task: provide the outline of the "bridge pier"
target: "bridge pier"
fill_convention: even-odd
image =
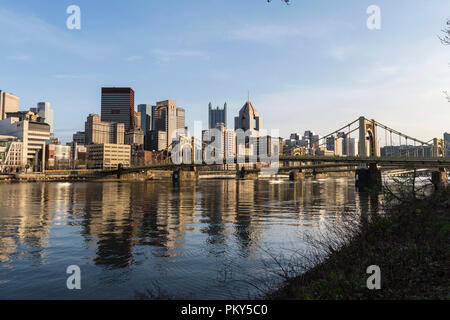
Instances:
[[[436,190],[439,190],[447,188],[448,184],[448,174],[445,168],[439,168],[439,171],[436,171],[432,172],[432,182],[435,187]]]
[[[378,168],[376,163],[370,163],[368,168],[361,168],[356,170],[355,175],[355,184],[358,189],[364,189],[377,188],[381,187],[382,181],[381,172]]]
[[[305,178],[305,173],[300,170],[291,170],[289,174],[289,180],[291,181],[304,180]]]
[[[196,181],[198,178],[198,172],[196,167],[195,166],[188,170],[180,168],[175,169],[172,174],[172,181],[174,184],[178,184],[183,181]]]
[[[248,172],[247,169],[246,171],[244,166],[242,166],[240,170],[237,170],[236,178],[239,179],[254,179],[254,180],[258,179],[259,174],[256,172]]]
[[[122,164],[119,164],[118,166],[117,175],[117,179],[121,179],[121,175],[122,175],[123,168]]]

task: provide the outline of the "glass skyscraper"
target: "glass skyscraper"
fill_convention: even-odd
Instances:
[[[102,88],[101,105],[101,120],[106,122],[110,122],[123,123],[125,126],[125,130],[132,130],[136,128],[135,122],[134,107],[134,90],[130,88],[119,88],[114,87],[110,88]]]
[[[141,104],[139,105],[138,106],[138,110],[141,114],[141,128],[144,132],[145,135],[148,131],[152,131],[154,127],[154,112],[157,106],[153,106],[149,104]]]
[[[212,104],[210,102],[209,104],[209,129],[217,128],[216,127],[217,125],[221,123],[225,125],[226,128],[227,126],[227,103],[225,103],[223,109],[219,109],[219,106],[215,109],[212,108]]]
[[[446,152],[446,156],[450,157],[450,133],[444,133],[444,144]]]

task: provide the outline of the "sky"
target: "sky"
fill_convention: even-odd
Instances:
[[[291,5],[275,0],[268,4],[266,0],[129,0],[70,0],[0,0],[0,88],[19,97],[21,110],[26,110],[42,101],[50,102],[55,113],[55,136],[68,142],[75,131],[84,131],[84,123],[89,113],[100,113],[101,86],[132,87],[135,91],[135,104],[154,104],[158,101],[172,99],[187,110],[187,125],[192,128],[195,121],[202,121],[207,126],[209,101],[216,107],[228,103],[228,126],[233,128],[234,120],[248,96],[263,118],[264,129],[278,129],[283,138],[294,132],[309,130],[325,135],[364,115],[409,135],[426,141],[450,131],[450,105],[446,100],[443,91],[450,90],[450,46],[443,46],[438,38],[450,14],[450,2],[446,0],[366,0],[323,1],[291,0]],[[81,30],[71,30],[66,27],[67,7],[74,4],[81,8]],[[381,30],[371,30],[366,26],[369,5],[378,5],[381,11]]]

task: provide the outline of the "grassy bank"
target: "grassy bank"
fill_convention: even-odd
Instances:
[[[325,252],[325,259],[320,259],[319,263],[301,275],[288,278],[280,289],[270,293],[266,297],[270,299],[450,299],[450,188],[419,200],[412,200],[386,208],[386,213],[382,216],[371,217],[369,222],[361,224],[349,231],[352,236],[338,245],[330,241],[327,245],[326,241],[320,244]],[[381,290],[367,290],[366,282],[370,274],[366,274],[367,266],[378,265],[381,270]]]

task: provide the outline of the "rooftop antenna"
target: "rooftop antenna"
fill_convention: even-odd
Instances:
[[[248,98],[247,102],[249,103],[250,102],[249,98],[250,94],[248,89]]]

